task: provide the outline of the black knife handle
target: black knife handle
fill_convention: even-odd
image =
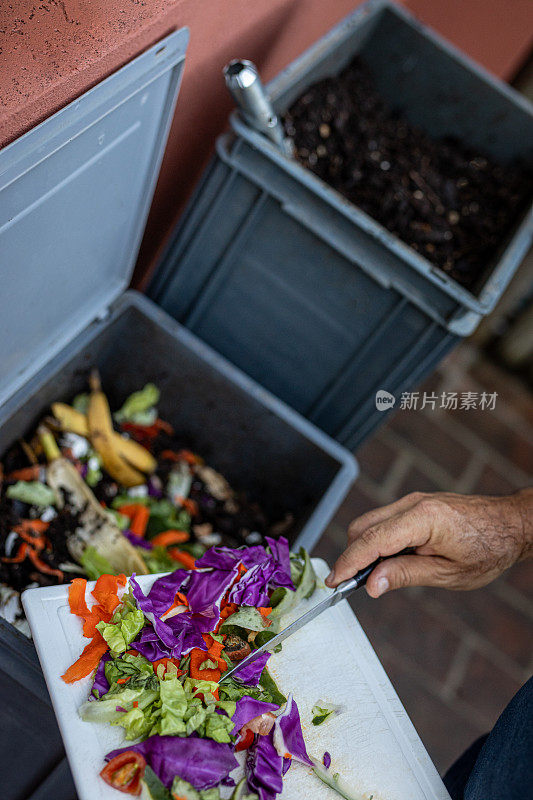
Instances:
[[[399,556],[414,553],[414,547],[408,547],[398,553],[387,556],[381,556],[369,565],[356,573],[352,578],[342,583],[337,587],[336,592],[343,596],[348,596],[355,590],[365,585],[370,575],[377,565],[385,560]]]

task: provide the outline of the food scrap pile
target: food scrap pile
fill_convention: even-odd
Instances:
[[[112,415],[97,372],[92,371],[89,393],[76,396],[71,406],[57,401],[28,441],[19,441],[5,456],[0,468],[0,614],[29,635],[29,628],[22,612],[18,594],[26,588],[68,582],[79,574],[94,580],[103,574],[168,572],[179,567],[189,568],[211,545],[219,544],[235,547],[263,542],[265,534],[279,535],[293,524],[290,513],[282,520],[268,520],[262,509],[230,486],[226,479],[178,441],[170,424],[158,417],[159,390],[152,383],[127,398],[122,407]]]
[[[435,140],[411,123],[401,114],[389,107],[377,90],[369,68],[357,57],[337,77],[324,79],[311,86],[289,109],[285,118],[285,130],[294,141],[298,160],[422,255],[467,288],[475,290],[531,199],[533,191],[533,175],[521,164],[500,165],[485,154],[473,150],[456,139]]]
[[[266,544],[237,549],[214,546],[188,568],[157,578],[146,595],[135,578],[100,576],[91,594],[95,604],[88,608],[85,579],[75,579],[69,590],[70,610],[83,620],[83,634],[90,640],[79,659],[62,676],[68,684],[93,675],[90,697],[78,710],[83,720],[123,727],[127,744],[108,753],[100,774],[102,779],[121,792],[161,800],[214,800],[231,795],[234,800],[273,800],[283,789],[283,777],[293,762],[302,762],[344,797],[353,798],[327,770],[332,760],[327,752],[319,763],[306,752],[296,700],[283,695],[265,666],[271,654],[265,653],[224,680],[224,673],[277,633],[282,615],[313,593],[317,581],[308,554],[302,549],[298,555],[290,554],[287,539],[266,539]],[[329,714],[332,710],[320,708],[320,714]]]

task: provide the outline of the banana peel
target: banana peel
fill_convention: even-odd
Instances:
[[[156,460],[148,450],[134,440],[125,438],[113,430],[111,434],[112,444],[117,453],[133,467],[149,475],[155,471],[157,464]],[[71,432],[90,439],[89,425],[86,416],[67,404],[57,402],[52,404],[52,411],[62,430]]]
[[[92,546],[109,562],[114,572],[129,575],[133,573],[148,574],[148,570],[142,557],[123,535],[111,516],[98,502],[96,498],[76,469],[67,459],[60,457],[48,463],[46,476],[47,484],[61,497],[61,491],[68,493],[69,503],[79,514],[80,526],[68,537],[67,546],[72,557],[79,562],[86,548]]]
[[[110,409],[107,399],[101,388],[99,375],[94,369],[90,378],[90,386],[91,390],[87,415],[90,439],[93,446],[100,456],[104,469],[123,486],[130,487],[144,484],[145,479],[142,473],[131,466],[120,456],[113,443],[113,427]]]

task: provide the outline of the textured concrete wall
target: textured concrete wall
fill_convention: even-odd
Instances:
[[[223,64],[235,55],[255,59],[267,80],[343,16],[359,4],[353,0],[149,0],[1,0],[0,5],[0,147],[22,134],[176,27],[187,25],[191,28],[191,40],[180,99],[139,260],[137,278],[144,276],[208,158],[216,135],[222,130],[231,104],[220,77]],[[508,77],[523,59],[531,41],[532,0],[408,0],[407,5],[466,51],[503,77]]]

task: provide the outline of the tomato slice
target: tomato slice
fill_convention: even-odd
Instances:
[[[241,731],[241,736],[237,743],[235,747],[235,752],[237,752],[248,749],[254,741],[255,736],[252,730],[247,729],[243,735]]]
[[[141,795],[141,787],[140,783],[145,771],[146,761],[142,755],[134,751],[127,751],[118,755],[114,758],[101,770],[100,775],[107,784],[124,793],[137,796]]]

